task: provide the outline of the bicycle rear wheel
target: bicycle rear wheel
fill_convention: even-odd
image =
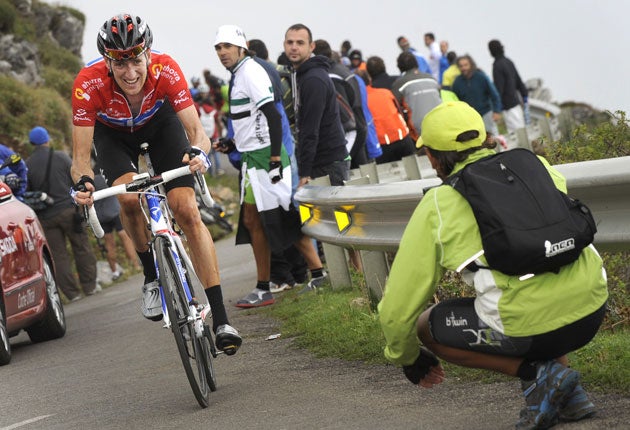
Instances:
[[[208,368],[207,340],[205,336],[197,339],[194,329],[194,321],[191,317],[189,305],[170,242],[167,238],[159,237],[155,240],[155,249],[159,272],[159,280],[163,289],[167,309],[173,333],[183,366],[193,392],[200,406],[206,408],[209,403],[210,384],[208,376],[211,372]]]

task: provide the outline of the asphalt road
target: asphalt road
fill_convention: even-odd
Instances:
[[[418,389],[405,381],[399,369],[389,366],[373,366],[330,359],[318,359],[306,352],[292,347],[291,339],[282,337],[272,341],[265,340],[268,335],[281,332],[276,322],[252,313],[239,310],[231,305],[253,287],[256,278],[250,247],[235,247],[230,237],[217,243],[224,293],[232,322],[244,335],[244,343],[238,354],[232,357],[219,356],[214,365],[218,375],[218,391],[212,394],[209,408],[201,409],[194,398],[181,365],[172,335],[159,324],[143,319],[139,310],[141,277],[137,276],[107,288],[101,293],[66,306],[68,329],[66,336],[59,340],[32,345],[24,333],[12,339],[13,359],[9,365],[0,367],[0,430],[19,429],[173,429],[192,428],[237,429],[512,429],[522,404],[517,383],[473,384],[450,380],[431,390]],[[591,396],[600,409],[597,417],[580,423],[557,425],[557,429],[630,429],[630,398],[596,394]]]

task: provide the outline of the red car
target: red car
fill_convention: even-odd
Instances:
[[[0,365],[8,364],[11,359],[11,346],[8,338],[17,335],[23,328],[27,332],[32,342],[39,342],[64,337],[66,330],[65,316],[55,277],[53,260],[43,230],[35,213],[31,208],[14,197],[10,189],[4,182],[0,182]]]

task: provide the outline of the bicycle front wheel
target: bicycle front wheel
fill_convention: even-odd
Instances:
[[[155,248],[159,274],[159,280],[164,292],[165,302],[173,333],[183,366],[193,392],[200,406],[204,408],[208,407],[210,388],[208,375],[212,372],[208,369],[207,347],[204,343],[207,337],[197,338],[194,329],[194,320],[190,313],[190,308],[178,266],[174,255],[174,251],[168,238],[162,237],[156,237]]]

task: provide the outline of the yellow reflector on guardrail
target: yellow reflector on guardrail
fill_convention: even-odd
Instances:
[[[301,205],[299,205],[299,211],[302,224],[304,224],[309,221],[312,217],[312,208],[307,206]]]
[[[349,214],[347,212],[335,210],[334,212],[335,218],[339,231],[340,232],[342,232],[350,226],[351,222],[351,218]]]

